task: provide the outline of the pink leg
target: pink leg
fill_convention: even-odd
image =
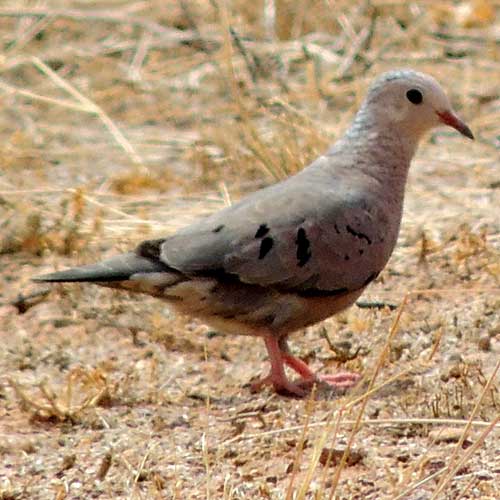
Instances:
[[[264,339],[268,353],[271,365],[271,370],[268,376],[256,382],[252,386],[252,390],[259,390],[263,385],[272,384],[278,393],[287,393],[298,396],[304,396],[308,393],[304,389],[288,380],[285,373],[284,366],[284,355],[279,346],[278,339],[272,336],[266,336]]]
[[[300,375],[306,380],[316,380],[316,375],[309,367],[305,362],[298,358],[288,353],[283,353],[283,360],[286,364]]]
[[[347,372],[342,372],[332,375],[328,375],[318,376],[311,370],[305,362],[287,352],[286,340],[280,341],[271,335],[264,338],[271,365],[271,370],[268,376],[252,384],[252,390],[260,390],[263,385],[272,384],[278,393],[287,393],[299,396],[305,396],[308,391],[304,388],[310,386],[315,382],[323,382],[337,389],[349,388],[356,384],[360,377],[358,374]],[[284,368],[284,363],[298,373],[303,378],[298,384],[290,381],[286,376]]]

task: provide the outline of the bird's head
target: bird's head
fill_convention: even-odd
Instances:
[[[468,138],[474,139],[472,132],[465,122],[459,118],[453,109],[447,96],[437,81],[431,76],[411,70],[395,70],[383,74],[373,83],[366,98],[365,107],[379,124],[401,132],[408,137],[412,137],[417,140],[426,131],[443,124],[450,126]]]

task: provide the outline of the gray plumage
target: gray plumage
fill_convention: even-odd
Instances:
[[[106,286],[150,294],[168,301],[179,311],[199,317],[227,332],[262,336],[266,342],[272,365],[271,373],[263,382],[273,383],[276,389],[301,395],[304,389],[286,379],[282,363],[288,364],[309,382],[319,380],[302,362],[289,354],[285,340],[291,332],[317,322],[351,305],[384,268],[394,248],[399,232],[407,173],[419,140],[425,131],[444,122],[472,139],[471,131],[454,113],[446,96],[437,82],[429,76],[409,70],[399,70],[384,74],[375,81],[349,130],[332,148],[295,176],[247,196],[239,202],[193,224],[164,239],[144,242],[132,253],[124,254],[100,263],[45,275],[34,279],[48,282],[87,281]],[[339,374],[325,379],[333,385],[352,385],[356,378],[351,374]]]

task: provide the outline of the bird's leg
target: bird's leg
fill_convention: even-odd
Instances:
[[[271,370],[268,376],[252,384],[252,390],[259,390],[263,385],[272,384],[278,393],[286,393],[302,397],[306,395],[307,391],[290,381],[286,376],[284,366],[284,357],[285,355],[280,348],[280,344],[277,338],[271,335],[266,335],[264,339],[268,353],[271,365]]]
[[[348,388],[353,386],[360,380],[360,375],[352,372],[341,372],[330,375],[318,375],[310,369],[308,365],[305,362],[291,354],[285,339],[280,339],[279,345],[282,355],[283,362],[299,374],[303,378],[305,383],[312,383],[316,381],[322,381],[335,388],[338,389]]]
[[[271,365],[271,372],[265,377],[252,384],[252,390],[256,391],[261,389],[265,385],[272,384],[278,393],[286,393],[298,396],[305,396],[307,393],[306,387],[310,386],[315,382],[323,382],[337,389],[342,389],[354,386],[360,380],[360,375],[355,373],[347,372],[342,372],[331,375],[318,375],[310,369],[305,362],[291,354],[285,338],[279,339],[271,335],[266,335],[264,339],[268,353]],[[303,379],[298,383],[294,383],[289,380],[285,374],[284,363],[298,373]]]

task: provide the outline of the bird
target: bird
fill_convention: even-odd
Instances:
[[[150,295],[165,301],[177,312],[195,317],[222,332],[260,337],[264,340],[271,366],[269,374],[253,384],[255,390],[269,384],[280,394],[303,397],[314,383],[326,384],[334,389],[351,388],[359,382],[360,374],[346,372],[318,375],[301,359],[293,355],[288,345],[290,334],[328,318],[351,306],[385,267],[395,247],[401,223],[407,174],[418,145],[424,133],[440,125],[450,126],[467,138],[474,139],[472,131],[454,110],[443,88],[432,76],[409,69],[396,69],[381,74],[372,83],[362,104],[344,135],[324,153],[295,175],[251,193],[239,201],[197,221],[163,238],[143,241],[134,250],[99,262],[32,278],[38,282],[83,282]],[[290,380],[285,371],[285,365],[299,374],[299,380]]]

